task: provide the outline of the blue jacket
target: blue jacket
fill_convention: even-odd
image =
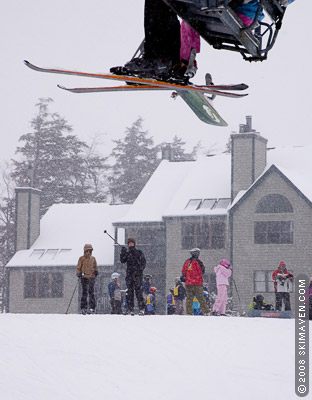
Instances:
[[[259,5],[258,0],[251,0],[250,2],[239,7],[234,10],[242,14],[251,19],[254,19]],[[258,20],[261,21],[264,17],[263,9],[262,11],[261,9]],[[295,0],[291,0],[293,1]]]

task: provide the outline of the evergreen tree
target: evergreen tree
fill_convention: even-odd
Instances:
[[[147,136],[148,132],[143,130],[142,125],[143,121],[140,116],[131,126],[126,129],[124,138],[113,141],[116,145],[111,153],[115,163],[112,168],[112,174],[110,180],[110,191],[113,198],[113,202],[132,203],[139,194],[158,165],[160,161],[156,154],[159,152],[159,146],[154,146],[153,138]]]
[[[170,145],[172,152],[172,161],[192,161],[196,159],[197,153],[198,148],[200,144],[199,143],[195,146],[193,148],[190,154],[186,152],[184,147],[186,143],[180,138],[176,135],[175,135],[171,143],[163,143],[162,142],[161,147],[168,145]]]
[[[104,163],[106,159],[93,155],[86,143],[77,139],[75,135],[71,134],[73,128],[57,113],[49,113],[48,106],[52,99],[39,99],[38,108],[38,114],[32,119],[31,124],[33,131],[22,136],[19,141],[24,144],[16,149],[16,153],[20,156],[18,160],[13,160],[14,166],[13,178],[18,186],[31,186],[42,190],[41,207],[42,214],[54,203],[70,203],[94,201],[94,191],[92,187],[92,175],[97,170],[105,169]],[[103,198],[97,193],[95,197],[103,201]]]
[[[15,207],[13,182],[10,177],[10,166],[7,162],[0,170],[0,312],[4,311],[5,280],[5,266],[14,253],[14,231],[15,213],[14,211]]]

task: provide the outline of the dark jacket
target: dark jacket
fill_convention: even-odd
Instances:
[[[184,287],[184,286],[180,283],[174,287],[174,298],[177,300],[184,300],[186,296],[186,291]]]
[[[123,247],[120,254],[120,262],[122,263],[126,263],[127,266],[126,273],[128,276],[133,274],[138,275],[143,274],[146,264],[146,260],[144,256],[143,252],[135,247],[129,247],[127,251],[125,247]]]

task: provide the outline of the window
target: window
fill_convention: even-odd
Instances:
[[[191,199],[188,203],[186,207],[185,208],[189,210],[196,210],[200,207],[201,201],[201,199]]]
[[[215,207],[215,208],[219,208],[226,209],[230,203],[230,199],[224,198],[223,199],[219,199]]]
[[[215,204],[216,203],[216,199],[204,199],[202,204],[200,208],[203,209],[212,209],[212,208]]]
[[[254,274],[254,292],[257,293],[273,293],[274,291],[274,283],[272,279],[272,276],[273,270],[269,271],[265,270],[261,271],[255,271]]]
[[[186,222],[182,223],[182,249],[189,249],[194,247],[198,247],[201,249],[220,249],[225,247],[225,223],[221,221],[211,221],[207,222]]]
[[[63,286],[64,278],[63,273],[57,272],[29,272],[24,274],[24,298],[58,298],[63,297]]]
[[[293,244],[293,237],[294,225],[292,221],[258,221],[254,223],[254,244]]]
[[[277,194],[271,194],[262,198],[257,204],[255,212],[258,213],[291,213],[293,212],[293,208],[291,204],[287,198],[285,196]]]

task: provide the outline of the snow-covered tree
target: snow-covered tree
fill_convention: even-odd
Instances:
[[[31,186],[42,190],[41,206],[43,214],[53,203],[70,203],[96,201],[102,201],[105,196],[99,194],[98,180],[94,188],[95,176],[105,169],[105,159],[95,154],[94,149],[90,148],[85,142],[79,140],[75,135],[71,134],[73,128],[57,113],[50,113],[48,108],[53,99],[47,99],[39,99],[38,108],[38,113],[31,121],[32,131],[21,136],[19,141],[23,144],[16,149],[17,159],[13,160],[14,167],[13,178],[18,186]]]
[[[114,202],[131,203],[135,200],[160,162],[158,157],[159,147],[154,145],[153,138],[147,136],[148,132],[143,130],[142,125],[143,121],[140,116],[131,126],[126,129],[124,138],[118,140],[114,140],[115,146],[112,152],[114,163],[110,180],[110,191]]]
[[[14,184],[10,176],[10,165],[6,162],[0,169],[0,312],[4,311],[5,282],[5,266],[14,253],[14,207],[15,203],[14,198]]]

